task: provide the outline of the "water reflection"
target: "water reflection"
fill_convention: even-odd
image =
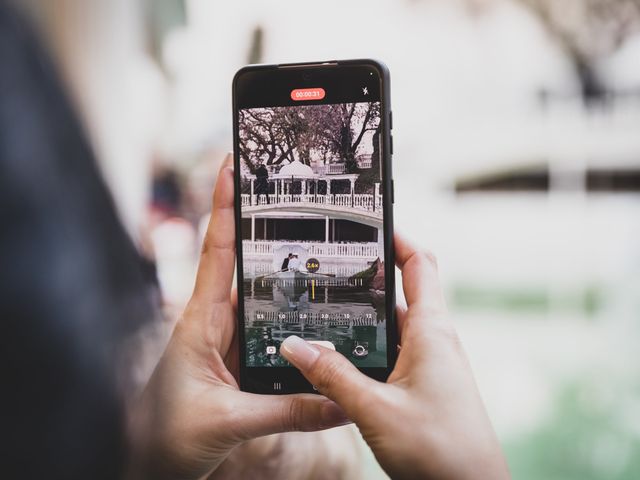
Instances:
[[[306,339],[330,341],[338,351],[360,367],[386,367],[386,322],[384,304],[384,297],[373,293],[353,280],[346,278],[309,279],[254,279],[244,281],[247,366],[286,366],[290,365],[278,353],[272,354],[274,346],[277,353],[282,341],[288,336],[294,334]]]

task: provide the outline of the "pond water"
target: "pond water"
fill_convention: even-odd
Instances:
[[[291,365],[279,354],[280,343],[290,335],[297,335],[307,340],[328,341],[358,367],[383,367],[387,366],[386,322],[383,296],[356,285],[347,278],[336,278],[329,282],[303,281],[278,281],[248,280],[244,281],[245,299],[245,332],[247,366],[287,366]]]

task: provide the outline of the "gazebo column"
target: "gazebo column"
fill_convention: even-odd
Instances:
[[[326,180],[327,184],[327,195],[331,195],[331,180],[329,179]]]
[[[329,216],[325,216],[325,243],[329,244]]]
[[[379,195],[380,187],[380,183],[376,181],[374,189],[373,207],[373,211],[376,211],[377,206],[378,208],[382,206],[376,204]]]
[[[254,180],[252,177],[250,180],[250,205],[253,205],[254,189]]]
[[[254,242],[255,240],[255,216],[253,213],[251,216],[251,241]]]
[[[354,193],[355,179],[351,178],[350,181],[350,185],[351,201],[351,205],[353,208],[354,204]]]
[[[275,202],[277,205],[278,201],[278,187],[279,183],[277,179],[275,180],[274,181],[274,186]]]

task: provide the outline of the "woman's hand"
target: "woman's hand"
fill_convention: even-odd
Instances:
[[[381,465],[392,478],[467,479],[506,479],[510,476],[503,454],[485,410],[466,357],[453,325],[448,317],[438,277],[436,263],[432,256],[412,248],[404,239],[395,237],[397,263],[402,272],[404,291],[408,306],[407,310],[399,308],[398,319],[401,347],[396,366],[385,385],[363,375],[344,357],[337,352],[312,345],[297,337],[289,337],[282,344],[281,353],[292,363],[324,394],[338,403],[356,424]]]
[[[235,296],[231,288],[235,261],[234,196],[232,161],[229,154],[222,166],[215,189],[212,213],[202,251],[194,292],[144,393],[143,398],[136,410],[133,432],[134,453],[132,478],[149,478],[196,479],[208,475],[219,466],[233,448],[252,438],[285,431],[314,431],[348,423],[343,411],[331,401],[317,395],[266,396],[240,392],[236,381],[238,357],[236,334]]]

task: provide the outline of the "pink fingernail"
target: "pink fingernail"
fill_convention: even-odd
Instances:
[[[308,343],[298,336],[292,335],[287,338],[282,344],[280,349],[285,358],[302,370],[310,368],[320,355],[320,352],[317,347]]]

